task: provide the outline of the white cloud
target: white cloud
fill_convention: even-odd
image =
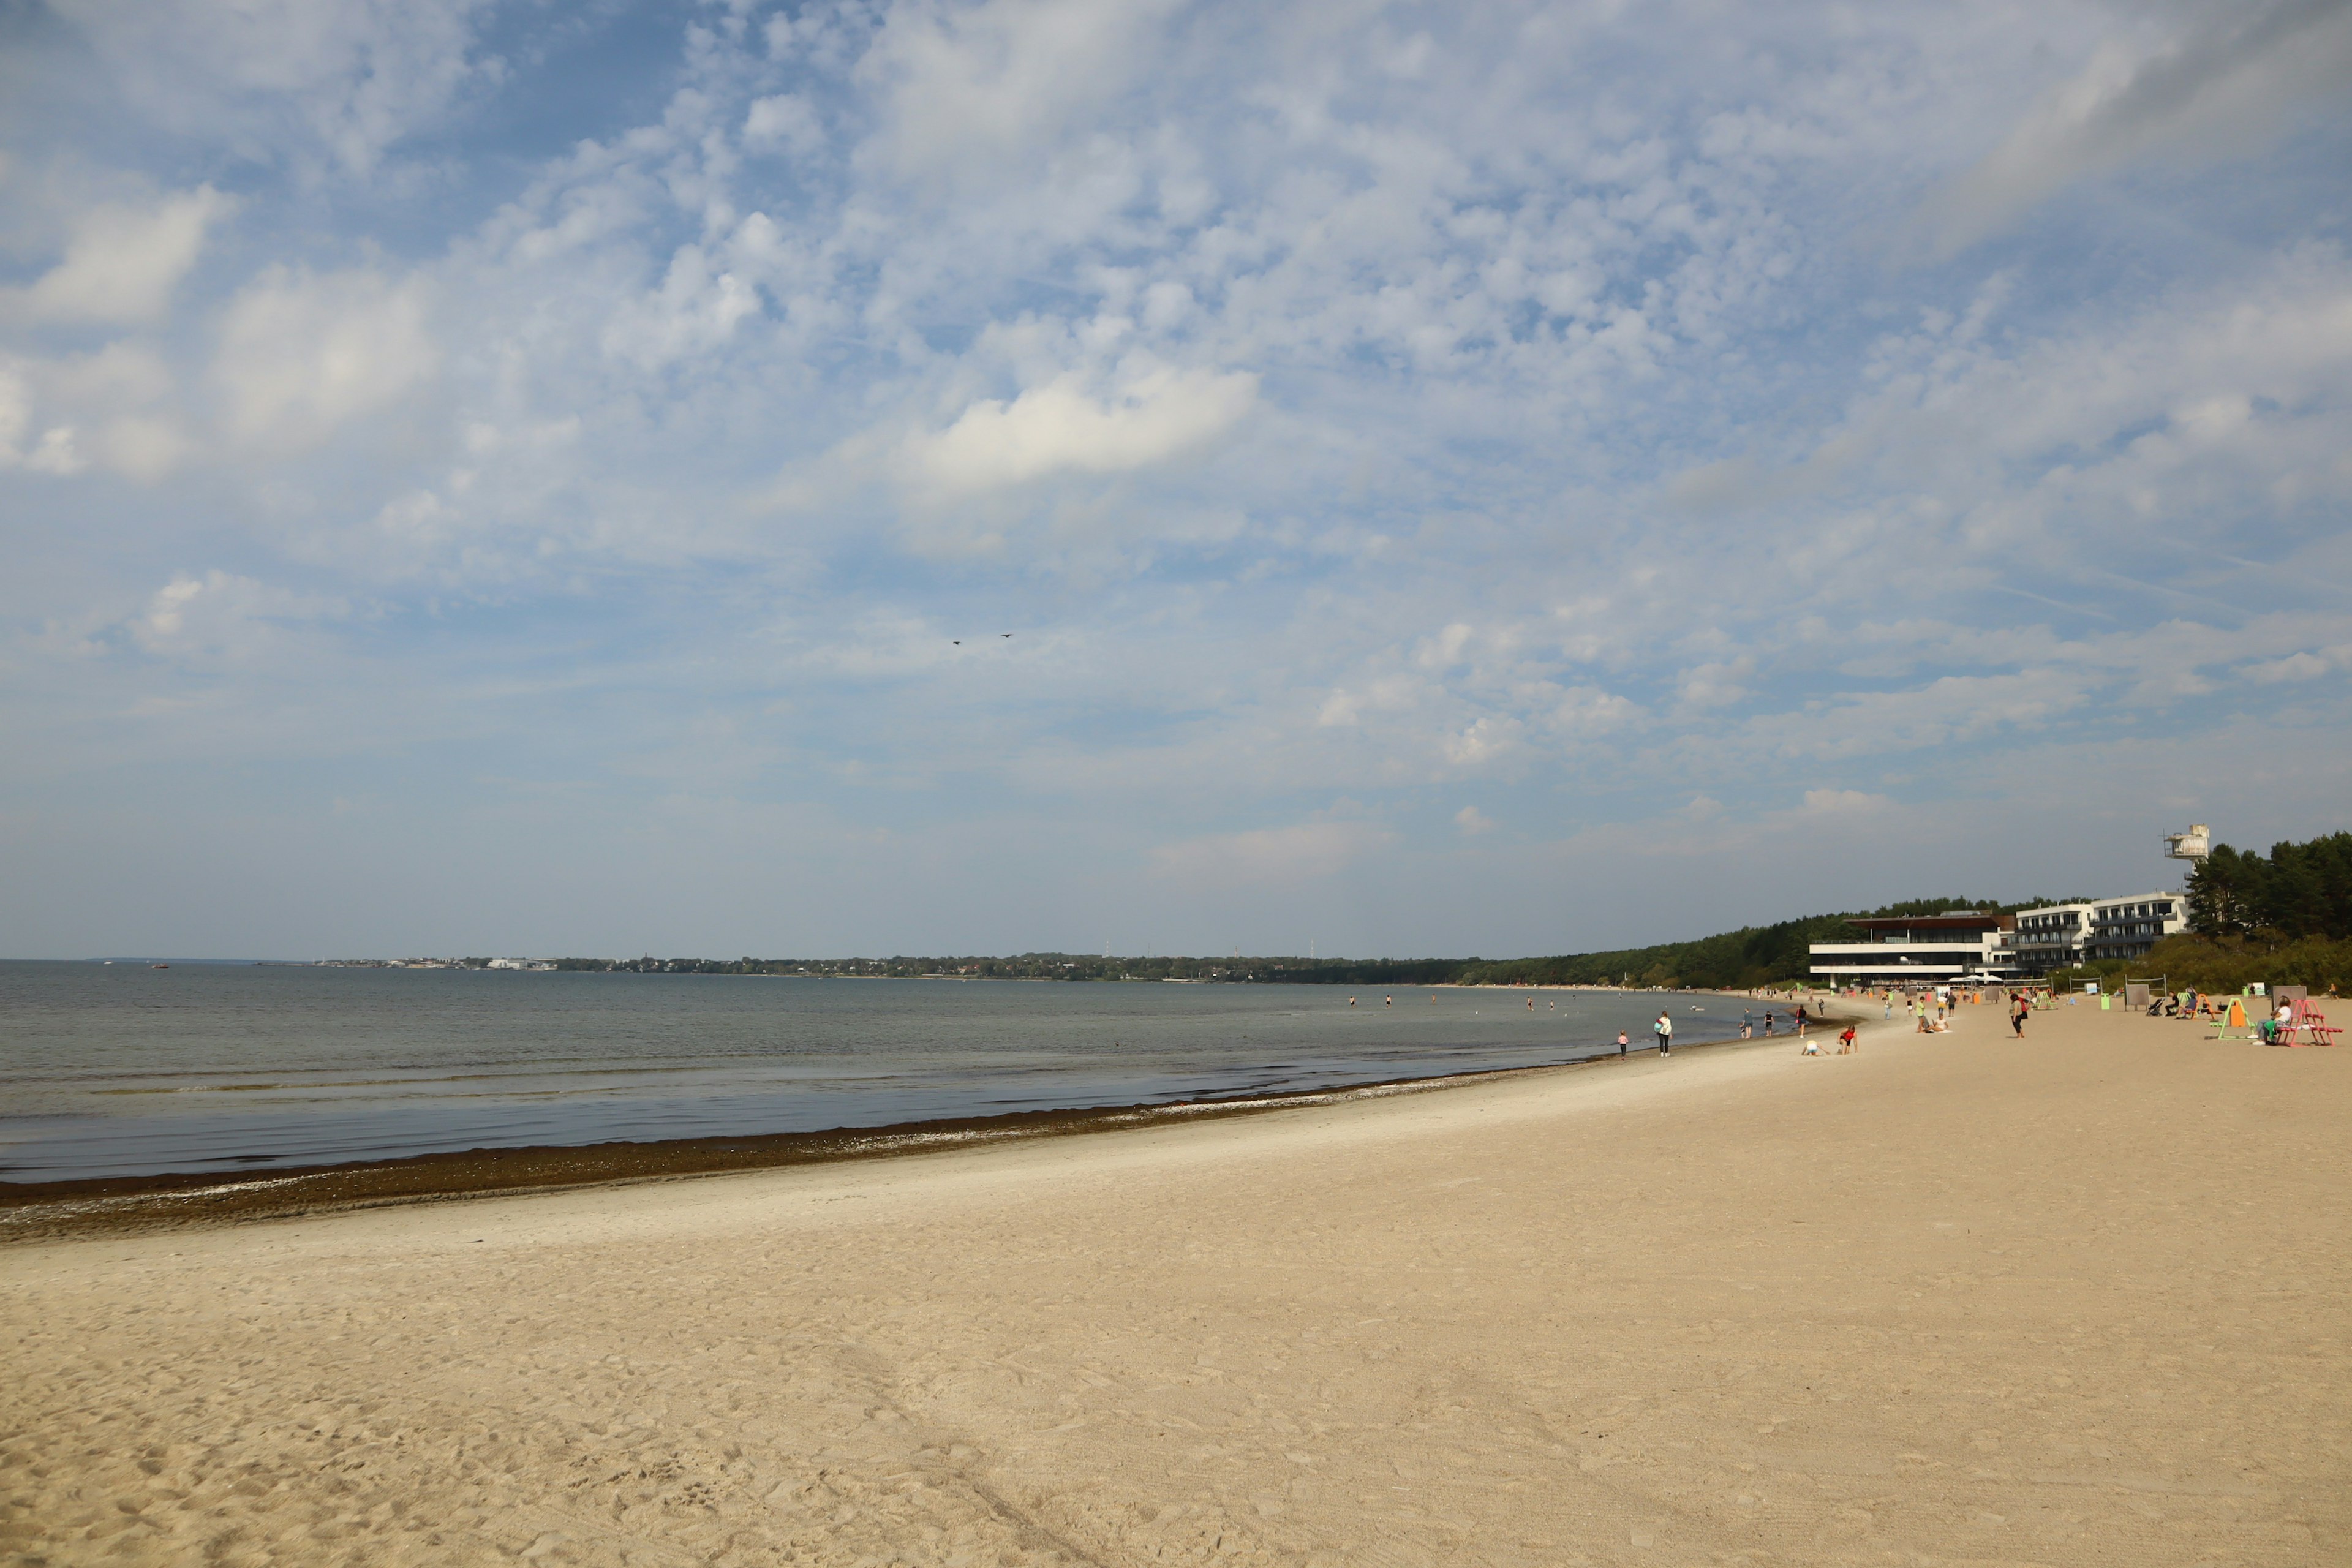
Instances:
[[[1454,815],[1454,819],[1458,828],[1465,834],[1476,835],[1491,831],[1497,824],[1475,805],[1465,807]]]
[[[877,92],[884,117],[877,145],[896,173],[916,176],[948,172],[982,177],[1018,166],[1014,161],[1096,107],[1117,99],[1152,61],[1147,43],[1174,0],[1128,0],[1118,5],[1089,0],[984,0],[972,5],[904,5],[891,7],[880,34],[858,67],[860,81]]]
[[[824,127],[815,110],[807,99],[791,94],[777,94],[753,100],[745,117],[742,138],[746,147],[758,151],[780,151],[793,157],[805,158],[821,150],[825,141]]]
[[[2352,666],[2352,644],[2314,651],[2305,649],[2277,659],[2255,662],[2242,668],[2244,678],[2261,684],[2273,684],[2309,680]]]
[[[741,321],[761,312],[758,292],[730,271],[714,270],[701,246],[689,244],[675,252],[659,289],[633,302],[617,316],[604,336],[606,350],[649,369],[716,348],[730,341]]]
[[[268,270],[230,301],[211,376],[226,400],[225,426],[238,441],[268,450],[299,450],[321,443],[350,421],[383,409],[408,395],[437,372],[442,354],[428,328],[426,284],[416,276],[397,281],[366,268],[323,275],[278,266]]]
[[[1748,697],[1758,668],[1754,655],[1745,653],[1732,659],[1705,663],[1685,672],[1679,683],[1679,698],[1685,706],[1695,709],[1719,707],[1738,702]]]
[[[390,145],[437,119],[467,83],[498,76],[496,62],[473,58],[473,22],[489,0],[51,0],[54,8],[77,26],[116,73],[128,106],[173,132],[229,142],[252,158],[322,157],[356,174],[369,172]]]
[[[208,226],[233,209],[235,204],[207,184],[145,206],[111,203],[92,206],[76,216],[63,258],[27,288],[0,291],[0,307],[39,321],[143,323],[163,318],[176,288],[199,257]]]
[[[2146,51],[2116,40],[2102,47],[2083,72],[2044,95],[2000,146],[1932,197],[1920,212],[1936,254],[1945,257],[2006,226],[2021,214],[2073,184],[2156,155],[2200,163],[2250,153],[2286,128],[2294,114],[2315,95],[2339,94],[2352,71],[2352,10],[2336,0],[2276,0],[2264,5],[2224,7],[2217,23]]]
[[[1256,399],[1257,378],[1248,374],[1157,367],[1142,373],[1103,397],[1091,393],[1078,373],[1065,374],[1011,400],[982,400],[969,405],[947,429],[908,441],[906,457],[926,488],[950,496],[1020,485],[1062,473],[1111,474],[1160,464],[1212,440],[1243,419]]]
[[[128,628],[136,643],[148,653],[178,660],[212,663],[249,663],[281,648],[289,629],[301,624],[339,617],[349,612],[341,600],[287,590],[216,569],[202,574],[179,574],[152,595],[144,614],[131,621]]]
[[[356,707],[338,682],[363,666],[446,722],[480,726],[505,772],[625,780],[724,773],[728,789],[840,794],[844,822],[887,806],[910,842],[1045,846],[987,939],[1052,943],[1142,823],[1295,823],[1299,799],[1353,795],[1396,832],[1320,822],[1172,844],[1150,864],[1214,889],[1304,880],[1391,942],[1507,944],[1568,885],[1499,865],[1474,821],[1532,846],[1563,815],[1606,840],[1663,816],[1676,839],[1875,837],[1889,851],[1822,873],[1916,885],[1914,848],[2047,759],[2078,781],[2116,736],[2155,740],[2097,790],[2051,791],[2011,845],[2181,784],[2179,741],[2234,710],[2303,738],[2291,773],[2213,778],[2321,802],[2344,765],[2345,508],[2352,503],[2352,273],[2325,212],[2344,107],[2306,95],[2317,134],[2277,140],[2229,194],[2173,176],[2195,138],[2109,134],[2179,10],[1550,6],[1428,10],[919,1],[692,9],[677,54],[640,58],[652,11],[506,7],[515,96],[478,118],[457,101],[483,73],[466,8],[390,6],[84,5],[152,79],[192,18],[226,18],[149,98],[40,131],[178,184],[203,168],[247,205],[234,238],[281,265],[215,289],[214,252],[154,247],[147,285],[93,289],[81,251],[15,249],[0,407],[0,503],[15,550],[0,608],[101,647],[52,691],[7,682],[5,766],[79,742],[23,714],[184,702],[183,674],[278,737]],[[2167,232],[2115,225],[2093,256],[2013,178],[1978,218],[2031,226],[2006,277],[1974,262],[1891,272],[1855,236],[1919,205],[1956,155],[2000,142],[2041,82],[2082,73],[2105,42],[2126,68],[2045,142],[2072,179],[2126,166]],[[267,598],[294,563],[319,592],[388,606],[365,631]],[[9,236],[37,235],[37,159],[9,172]],[[44,268],[115,318],[33,316]],[[192,573],[160,602],[152,563],[236,562],[239,583]],[[1933,775],[1937,808],[1839,809]],[[609,42],[593,71],[620,89],[583,107],[562,73]],[[1847,901],[1767,883],[1757,915]],[[187,476],[167,498],[128,496],[108,475]],[[1448,878],[1460,899],[1343,897]],[[697,726],[740,737],[723,766]]]

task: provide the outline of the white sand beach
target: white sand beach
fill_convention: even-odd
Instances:
[[[2036,1017],[2021,1045],[1990,1006],[1935,1038],[1875,1027],[1857,1057],[1801,1059],[1787,1040],[1510,1078],[1418,1096],[901,1159],[35,1245],[0,1250],[0,1549],[24,1563],[1776,1563],[2312,1564],[2352,1561],[2351,1052],[2210,1043],[2197,1027],[2077,1008]]]

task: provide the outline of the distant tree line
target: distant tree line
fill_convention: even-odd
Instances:
[[[1807,978],[1812,942],[1852,939],[1853,920],[1939,914],[1965,909],[2002,914],[2042,905],[2092,901],[2074,898],[2039,899],[2015,903],[1946,898],[1904,901],[1868,910],[1819,914],[1685,941],[1622,950],[1499,961],[1435,958],[1357,961],[1305,957],[1141,957],[1042,952],[1017,955],[826,959],[567,958],[554,961],[558,970],[671,974],[1006,979],[1066,982],[1169,982],[1336,984],[1372,989],[1441,984],[1620,984],[1697,989],[1745,989]],[[2352,831],[2273,847],[2268,856],[2218,846],[2189,877],[2186,900],[2191,934],[2169,939],[2141,961],[2088,965],[2072,975],[2166,975],[2179,984],[2232,990],[2252,981],[2309,984],[2314,990],[2352,985]],[[451,961],[478,969],[488,959]]]
[[[1853,919],[1942,913],[1963,909],[1999,911],[2033,906],[1948,898],[1911,900],[1865,911],[1822,914],[1683,942],[1600,952],[1500,961],[1465,959],[1326,960],[1306,957],[1132,957],[1037,952],[1008,957],[895,957],[844,959],[565,958],[555,962],[558,969],[615,973],[908,978],[957,977],[1074,982],[1168,981],[1340,984],[1370,989],[1439,984],[1620,984],[1708,989],[1746,988],[1802,979],[1809,975],[1811,942],[1851,939]]]
[[[1128,957],[1033,952],[1009,957],[979,956],[815,959],[572,958],[555,960],[558,970],[610,973],[675,973],[866,978],[974,978],[1079,982],[1155,981],[1412,985],[1452,983],[1475,960],[1320,960],[1306,957]]]

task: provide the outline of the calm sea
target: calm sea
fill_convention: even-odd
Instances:
[[[1043,1110],[1153,1103],[1305,1089],[1576,1060],[1612,1050],[1619,1028],[1645,1043],[1660,996],[1572,993],[1478,991],[1370,991],[1319,986],[790,979],[175,964],[172,967],[0,962],[0,1180],[25,1181],[318,1164],[491,1147],[817,1131]],[[1683,994],[1673,999],[1679,1040],[1696,1042],[1737,1033],[1740,1000]]]

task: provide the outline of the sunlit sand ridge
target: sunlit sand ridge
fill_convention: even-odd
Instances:
[[[1858,1057],[1803,1059],[1780,1040],[1219,1122],[835,1166],[16,1247],[0,1253],[0,1432],[10,1546],[49,1562],[750,1563],[2322,1563],[2352,1560],[2352,1198],[2342,1177],[2352,1053],[2206,1042],[2200,1028],[2080,1009],[2037,1016],[2021,1045],[1990,1006],[1936,1038],[1874,1029]]]

